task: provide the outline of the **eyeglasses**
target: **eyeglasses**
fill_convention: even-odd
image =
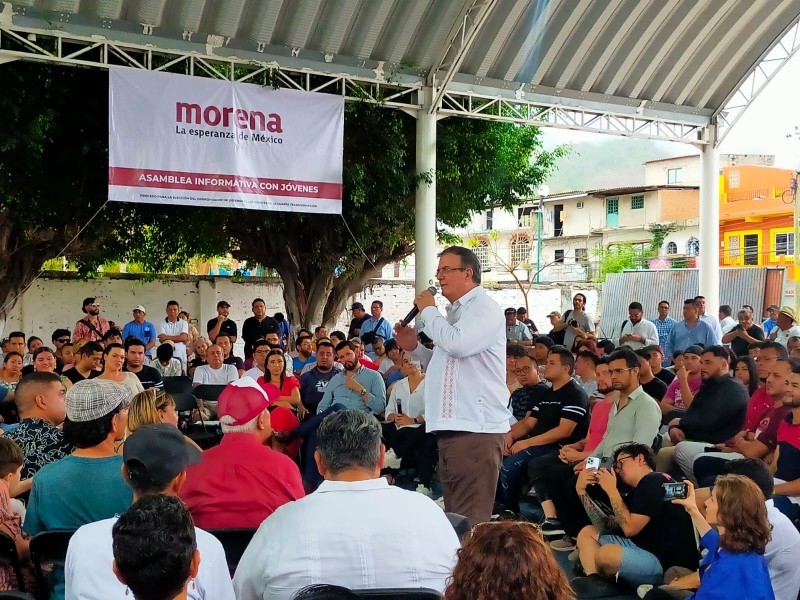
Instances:
[[[254,353],[256,355],[264,355],[268,354],[269,351],[267,350],[255,350]]]
[[[57,343],[66,344],[70,343],[70,339],[68,338],[60,338],[56,340]]]
[[[444,267],[436,270],[435,274],[437,277],[441,276],[446,275],[453,271],[465,271],[468,267],[460,267],[454,268],[448,267]]]
[[[610,369],[610,373],[612,376],[615,375],[620,375],[624,373],[625,372],[632,370],[634,368],[627,368],[623,369]]]
[[[766,357],[758,356],[754,358],[755,361],[760,362],[765,362],[774,360],[778,360],[779,357],[775,356],[776,357]]]
[[[523,375],[527,375],[531,373],[533,369],[530,367],[523,367],[525,368],[516,369],[514,370],[514,374],[518,376]]]
[[[631,459],[634,458],[630,456],[626,456],[619,459],[614,463],[614,467],[616,470],[620,470],[625,460]]]

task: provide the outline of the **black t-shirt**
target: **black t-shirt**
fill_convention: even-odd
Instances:
[[[557,332],[551,330],[547,335],[552,339],[554,345],[564,345],[566,331],[565,329]]]
[[[361,319],[353,318],[351,321],[348,332],[348,339],[350,339],[357,336],[356,330],[360,330],[363,323],[370,318],[370,314],[365,314]]]
[[[100,375],[99,371],[92,370],[88,378],[84,377],[77,369],[78,368],[73,367],[63,372],[62,375],[67,377],[73,384],[75,384],[86,379],[92,379]]]
[[[648,516],[650,520],[640,532],[631,539],[637,546],[651,553],[657,557],[665,571],[671,566],[679,566],[696,570],[698,565],[698,553],[691,519],[682,506],[665,502],[663,484],[674,481],[668,474],[653,472],[641,479],[637,486],[630,491],[624,499],[630,513]]]
[[[571,435],[566,439],[558,443],[564,444],[573,443],[584,438],[588,430],[589,416],[589,406],[587,394],[571,379],[567,384],[556,390],[550,388],[541,396],[539,402],[531,409],[531,416],[538,420],[531,433],[532,437],[551,430],[559,425],[562,418],[571,420],[577,423]]]
[[[668,387],[672,382],[676,376],[673,372],[663,368],[654,376],[663,381]]]
[[[730,342],[731,349],[735,352],[736,356],[748,356],[748,349],[750,342],[737,336],[735,339]],[[765,340],[765,332],[757,325],[755,324],[748,329],[747,330],[747,334],[752,337],[758,340]],[[732,331],[741,328],[741,325],[737,325]]]
[[[645,393],[646,393],[654,399],[659,402],[664,398],[667,390],[667,384],[658,377],[654,377],[650,382],[641,385]]]
[[[200,366],[207,365],[207,361],[206,361],[198,356],[197,356],[189,362],[189,367],[195,369]]]
[[[236,324],[232,319],[228,319],[223,321],[221,325],[220,330],[218,335],[223,333],[233,337],[238,337],[238,329]],[[216,318],[210,319],[207,324],[207,331],[209,334],[216,327],[218,320]]]
[[[280,324],[274,318],[267,316],[260,322],[254,315],[244,321],[242,329],[242,338],[245,343],[245,359],[251,358],[253,352],[252,349],[254,342],[264,338],[269,333],[276,333],[281,335]]]
[[[153,388],[163,389],[163,381],[161,375],[158,370],[147,365],[143,365],[141,371],[134,373],[137,377],[145,390]],[[128,371],[128,368],[123,368],[123,371]]]
[[[229,364],[235,366],[237,370],[244,370],[244,363],[242,359],[238,357],[232,355],[222,361],[225,364]]]
[[[532,411],[534,406],[538,404],[540,400],[549,389],[548,385],[543,382],[537,384],[529,388],[523,387],[516,390],[510,395],[509,407],[515,419],[519,421],[525,418],[527,412]]]

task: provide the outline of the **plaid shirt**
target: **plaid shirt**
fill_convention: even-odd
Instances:
[[[670,317],[665,317],[667,318],[663,321],[657,318],[652,321],[658,331],[659,343],[663,351],[666,360],[670,360],[672,356],[672,348],[669,348],[670,333],[675,325],[676,321]]]

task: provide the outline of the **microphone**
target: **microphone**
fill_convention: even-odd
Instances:
[[[420,312],[415,304],[408,314],[403,318],[401,322],[401,326],[406,327]],[[437,288],[434,286],[430,286],[427,290],[431,295],[435,296],[437,292]]]

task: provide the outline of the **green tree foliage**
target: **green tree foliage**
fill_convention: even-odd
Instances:
[[[123,260],[140,264],[151,273],[178,269],[192,257],[232,252],[234,256],[275,270],[282,278],[287,309],[295,321],[304,324],[330,322],[339,315],[350,295],[357,292],[384,266],[414,252],[414,200],[417,184],[426,185],[432,175],[415,173],[415,120],[406,114],[364,102],[348,103],[345,118],[344,167],[344,218],[327,215],[109,203],[92,219],[107,200],[107,74],[101,71],[56,67],[20,62],[0,66],[0,184],[0,306],[10,310],[14,298],[34,278],[43,264],[56,256],[77,235],[65,253],[87,273],[109,261]],[[503,123],[449,118],[438,123],[437,214],[440,223],[452,226],[465,225],[472,212],[496,206],[508,208],[546,179],[564,150],[543,151],[539,130]]]

